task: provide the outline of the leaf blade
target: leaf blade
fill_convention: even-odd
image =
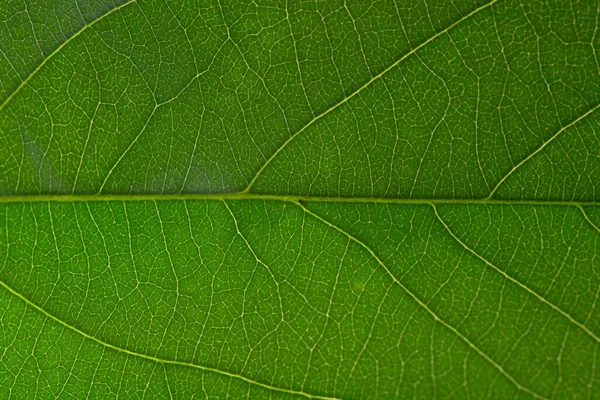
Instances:
[[[137,0],[118,4],[80,25],[61,41],[49,37],[61,26],[22,19],[9,20],[12,5],[0,5],[0,17],[15,34],[0,38],[0,49],[10,67],[15,36],[31,28],[40,51],[23,45],[23,54],[32,60],[19,87],[10,75],[0,88],[17,87],[0,107],[0,251],[2,379],[0,389],[5,396],[68,397],[167,397],[462,398],[490,396],[500,398],[594,398],[598,381],[598,234],[596,189],[599,181],[597,35],[598,11],[589,3],[494,1],[404,4],[383,1],[371,3],[203,4]],[[31,4],[38,13],[43,0]]]

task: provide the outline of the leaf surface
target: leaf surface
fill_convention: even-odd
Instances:
[[[596,2],[527,1],[321,2],[169,2],[160,0],[35,2],[7,1],[0,5],[0,392],[2,398],[193,398],[599,398],[600,294],[600,5]]]

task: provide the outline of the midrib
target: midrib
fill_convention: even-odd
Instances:
[[[162,201],[211,200],[215,201],[224,200],[232,201],[253,200],[292,202],[325,202],[358,203],[405,204],[427,204],[441,205],[445,204],[466,205],[523,205],[546,206],[600,206],[600,201],[583,201],[508,199],[490,199],[486,198],[470,199],[446,198],[405,198],[383,197],[358,197],[295,195],[261,194],[237,192],[235,193],[202,193],[142,194],[53,194],[31,195],[16,195],[0,196],[0,203],[58,202],[89,202],[112,201]]]

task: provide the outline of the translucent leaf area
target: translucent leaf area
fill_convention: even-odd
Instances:
[[[5,0],[0,3],[0,398],[105,398],[566,399],[600,399],[600,2],[593,0],[270,1],[64,0]]]

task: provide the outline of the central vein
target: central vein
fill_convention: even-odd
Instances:
[[[152,194],[60,194],[18,195],[0,196],[0,203],[58,202],[87,202],[110,201],[172,201],[195,200],[230,200],[234,201],[253,200],[295,202],[325,202],[358,203],[407,204],[430,204],[439,205],[444,204],[467,205],[525,205],[548,206],[600,206],[600,202],[596,201],[531,200],[525,199],[493,199],[485,198],[471,199],[449,198],[404,198],[382,197],[347,197],[282,194],[284,195],[270,194],[261,194],[241,192],[233,193],[192,193]]]

